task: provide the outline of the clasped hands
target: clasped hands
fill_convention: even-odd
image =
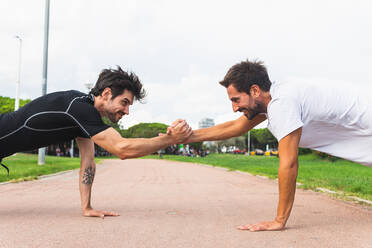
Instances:
[[[158,135],[161,136],[168,135],[172,137],[174,139],[174,143],[177,144],[186,143],[185,141],[192,135],[193,131],[192,129],[185,120],[181,119],[178,119],[172,123],[172,125],[167,128],[167,132],[165,134],[161,133]]]

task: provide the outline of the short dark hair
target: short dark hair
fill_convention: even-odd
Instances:
[[[246,92],[249,96],[251,86],[254,84],[259,85],[260,89],[266,92],[270,90],[271,84],[272,84],[267,73],[267,69],[266,68],[261,61],[255,61],[251,62],[247,60],[240,63],[236,64],[229,69],[223,80],[219,83],[227,88],[232,84],[239,92]]]
[[[146,96],[146,92],[143,88],[143,86],[138,77],[132,72],[129,73],[122,70],[120,66],[117,66],[117,69],[105,69],[101,72],[95,85],[91,90],[90,94],[97,96],[101,95],[105,88],[111,88],[112,98],[113,99],[124,92],[125,89],[133,93],[135,100],[142,100]]]

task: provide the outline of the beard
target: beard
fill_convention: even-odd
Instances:
[[[107,113],[106,117],[113,123],[117,123],[118,121],[116,118],[116,113]]]
[[[241,112],[247,111],[247,113],[243,114],[249,119],[247,120],[252,120],[253,118],[259,114],[264,113],[266,112],[264,104],[259,101],[255,100],[254,99],[255,107],[253,108],[239,108],[238,111]]]

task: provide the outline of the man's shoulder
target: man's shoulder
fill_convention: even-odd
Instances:
[[[94,102],[94,100],[91,95],[75,90],[70,90],[66,91],[62,91],[56,92],[49,94],[49,98],[65,102],[70,105],[74,103],[86,103],[90,105]]]
[[[78,91],[74,90],[71,90],[66,92],[68,94],[71,96],[72,96],[73,100],[75,100],[90,103],[88,104],[92,104],[94,101],[94,99],[92,95],[88,94]]]
[[[304,86],[293,82],[281,82],[279,83],[273,83],[273,84],[270,90],[270,93],[273,98],[280,97],[289,97],[297,94],[303,87]]]
[[[60,101],[64,101],[62,100],[69,101],[77,97],[90,96],[82,92],[75,90],[69,90],[67,91],[60,91],[49,93],[45,95],[39,97],[33,100],[34,101],[45,101],[43,100],[51,101],[55,100]]]
[[[75,95],[79,96],[84,95],[88,95],[85,93],[81,92],[77,90],[69,90],[65,91],[59,91],[61,92],[65,92],[67,94]]]
[[[293,112],[301,113],[302,109],[304,94],[304,92],[300,90],[293,88],[296,87],[292,84],[282,84],[277,86],[277,88],[273,91],[271,91],[271,99],[267,107],[267,114],[269,121],[274,116],[279,116]]]
[[[269,109],[271,105],[275,104],[292,103],[292,104],[298,102],[298,101],[302,94],[302,90],[296,87],[296,85],[292,83],[279,83],[281,84],[276,84],[270,89],[270,93],[271,99],[268,107]]]
[[[72,98],[85,96],[89,96],[88,94],[75,90],[69,90],[65,91],[59,91],[47,94],[50,96],[63,96]]]
[[[49,93],[45,95],[39,97],[33,100],[29,103],[22,107],[23,111],[19,111],[21,112],[25,111],[29,113],[33,113],[49,111],[65,111],[66,109],[75,98],[83,97],[89,98],[89,95],[75,90],[71,90],[67,91],[61,91]]]

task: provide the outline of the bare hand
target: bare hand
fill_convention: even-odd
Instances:
[[[167,130],[166,134],[170,135],[172,131],[172,128],[174,127],[168,127]]]
[[[99,217],[103,219],[106,216],[120,216],[120,214],[113,212],[109,211],[105,211],[90,209],[85,209],[87,210],[83,210],[83,216],[88,217]]]
[[[260,222],[255,224],[245,225],[243,225],[236,228],[239,230],[247,230],[252,232],[259,231],[275,231],[284,229],[284,224],[276,221],[269,221],[265,222]]]
[[[168,127],[167,134],[168,135],[172,136],[174,139],[174,143],[178,143],[177,144],[181,143],[191,136],[192,134],[192,128],[187,124],[188,123],[184,120],[179,119],[174,122],[173,122],[171,127]]]
[[[172,125],[167,128],[167,132],[166,134],[170,135],[173,129],[174,128],[179,124],[183,122],[185,122],[185,121],[181,119],[178,119],[172,123]]]

